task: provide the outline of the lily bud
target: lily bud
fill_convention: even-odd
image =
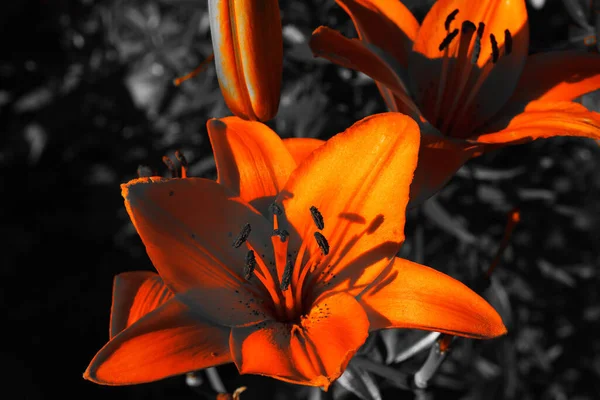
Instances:
[[[278,0],[209,0],[210,26],[217,74],[221,90],[227,105],[233,114],[243,119],[265,121],[274,117],[278,110],[282,74],[283,40]]]

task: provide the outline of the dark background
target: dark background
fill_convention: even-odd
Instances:
[[[153,268],[126,214],[118,185],[136,176],[138,164],[148,165],[160,174],[167,172],[160,158],[181,149],[191,163],[191,176],[215,177],[214,163],[204,127],[208,118],[229,115],[220,94],[214,67],[176,88],[171,80],[192,70],[212,52],[205,0],[102,1],[82,0],[23,0],[0,3],[0,232],[1,236],[0,287],[4,340],[0,352],[4,393],[13,393],[6,398],[40,399],[67,396],[82,399],[203,398],[178,377],[140,386],[104,387],[83,380],[82,374],[92,357],[107,342],[112,280],[117,273]],[[440,209],[422,208],[410,211],[402,255],[435,267],[469,283],[479,270],[488,266],[502,235],[508,211],[518,205],[522,215],[487,297],[503,316],[510,332],[506,337],[485,343],[460,339],[427,393],[401,390],[379,375],[370,375],[386,398],[485,399],[594,399],[600,397],[599,284],[600,248],[600,148],[594,140],[558,138],[504,149],[471,161],[435,199]],[[283,137],[330,137],[366,115],[385,110],[374,83],[358,74],[312,58],[305,42],[311,31],[323,23],[355,37],[349,18],[330,0],[281,1],[285,48],[282,101],[278,116],[268,124]],[[548,0],[541,10],[530,6],[531,52],[584,47],[581,31],[560,0]],[[242,385],[249,386],[241,399],[326,398],[354,398],[343,385],[336,384],[327,395],[260,377],[238,375],[234,365],[217,368],[229,392]],[[386,337],[376,336],[369,357],[377,360],[392,358],[405,341],[418,336],[419,332],[393,332]],[[410,375],[422,363],[425,353],[412,361],[387,366]],[[407,3],[420,20],[433,2],[413,0]],[[582,101],[598,111],[598,97],[588,96]]]

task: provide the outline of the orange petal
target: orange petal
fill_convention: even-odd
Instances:
[[[327,274],[319,269],[309,274],[311,280],[315,279],[322,283],[314,293],[316,297],[323,290],[333,290],[339,285],[347,286],[360,285],[372,278],[377,263],[381,261],[385,263],[395,255],[404,239],[405,210],[408,200],[409,188],[416,165],[419,145],[419,129],[414,120],[401,113],[382,113],[365,118],[331,139],[317,149],[295,170],[278,199],[283,206],[292,231],[298,232],[307,245],[309,255],[315,257],[314,264],[304,264],[303,268],[327,268]],[[313,234],[318,230],[311,217],[310,206],[316,206],[324,218],[324,228],[321,233],[328,239],[331,251],[323,258]],[[291,236],[290,249],[299,245],[292,242],[296,239]]]
[[[587,93],[600,89],[600,55],[595,53],[576,51],[558,51],[534,54],[528,57],[516,89],[510,101],[518,103],[526,103],[534,100],[553,101],[569,101]]]
[[[342,293],[338,293],[322,299],[312,307],[308,315],[293,323],[270,322],[252,327],[232,328],[230,343],[232,355],[240,373],[267,375],[291,383],[323,387],[326,391],[332,381],[341,375],[355,352],[365,341],[368,335],[369,323],[366,315],[360,305],[352,296]]]
[[[173,294],[163,282],[159,275],[155,273],[146,271],[136,271],[119,274],[115,277],[113,287],[113,299],[111,311],[110,326],[110,338],[115,336],[126,328],[130,326],[142,317],[160,306],[173,297]]]
[[[449,276],[428,267],[397,257],[382,275],[363,293],[358,297],[369,317],[371,330],[390,328],[411,328],[448,333],[454,335],[478,338],[490,338],[505,334],[506,329],[500,317],[493,307],[477,294],[460,282]]]
[[[343,67],[353,69],[364,73],[379,83],[387,87],[399,101],[398,110],[415,118],[421,114],[407,93],[400,78],[389,64],[378,54],[372,50],[363,42],[356,39],[349,39],[343,36],[338,32],[327,27],[321,26],[314,31],[309,43],[314,55],[324,58]],[[383,91],[384,99],[389,106],[395,100],[388,98]]]
[[[220,324],[236,326],[260,321],[264,319],[262,307],[256,299],[262,292],[255,280],[245,281],[243,273],[247,248],[233,248],[232,243],[246,223],[250,224],[252,230],[248,239],[253,247],[273,251],[270,239],[272,227],[263,216],[242,201],[234,197],[222,186],[213,181],[197,178],[179,179],[139,178],[122,186],[122,194],[131,219],[146,247],[146,251],[162,278],[180,298],[206,317]],[[250,309],[244,305],[253,298]]]
[[[558,136],[574,136],[600,139],[600,113],[590,111],[580,104],[572,102],[555,102],[535,101],[530,103],[523,112],[511,118],[510,116],[496,122],[490,129],[500,129],[495,132],[481,134],[470,138],[480,143],[491,144],[516,144],[528,142],[537,139]]]
[[[418,162],[414,177],[410,190],[410,203],[412,207],[422,203],[442,188],[462,165],[482,151],[482,146],[460,139],[456,139],[430,134],[422,134]]]
[[[407,7],[399,1],[391,2],[387,0],[336,0],[337,4],[347,12],[351,18],[361,40],[373,44],[393,56],[400,65],[405,68],[408,66],[408,57],[419,28],[419,23]]]
[[[230,329],[215,326],[203,320],[174,298],[163,305],[145,316],[113,338],[96,354],[84,374],[84,378],[99,384],[114,385],[128,385],[149,382],[184,373],[225,363],[232,362],[228,344]]]
[[[326,142],[320,139],[308,138],[290,138],[286,139],[282,139],[284,144],[294,159],[297,165],[298,165],[309,155],[317,148],[324,144]]]
[[[519,78],[528,52],[529,31],[525,0],[493,0],[487,1],[457,0],[439,0],[432,7],[426,16],[418,33],[409,62],[409,72],[413,86],[411,91],[424,116],[446,134],[460,135],[479,126],[498,111],[511,95]],[[473,64],[478,34],[476,30],[480,23],[484,24],[477,61]],[[458,34],[445,49],[439,50],[449,33],[456,29]],[[498,59],[494,62],[491,34],[497,44]],[[463,30],[465,21],[471,21],[473,29]],[[506,30],[510,31],[510,39],[506,39]],[[448,17],[457,9],[454,19]]]
[[[218,182],[226,187],[267,216],[268,206],[273,202],[274,197],[283,187],[289,176],[296,166],[295,162],[280,137],[267,126],[259,122],[242,120],[236,117],[228,117],[220,119],[212,119],[207,122],[208,133],[214,153],[218,175]]]
[[[282,30],[278,0],[265,0],[258,2],[254,0],[208,0],[212,40],[217,74],[222,93],[228,106],[233,113],[243,119],[266,121],[275,116],[279,105],[282,70],[283,45]]]
[[[397,67],[406,70],[408,66],[408,57],[419,28],[419,24],[408,8],[398,1],[392,2],[385,0],[335,0],[350,16],[362,42],[374,45],[392,57]],[[378,88],[390,111],[404,111],[402,100],[398,98],[386,87],[378,82]]]

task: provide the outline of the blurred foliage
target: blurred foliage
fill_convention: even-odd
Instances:
[[[65,393],[81,398],[193,399],[202,397],[182,376],[135,387],[102,387],[83,380],[81,374],[97,350],[107,341],[112,277],[119,272],[153,268],[123,208],[118,185],[134,177],[140,163],[164,175],[167,171],[160,158],[180,150],[188,157],[191,176],[215,177],[214,162],[206,135],[205,120],[229,114],[218,88],[214,67],[176,87],[172,80],[192,70],[212,53],[205,1],[190,0],[43,0],[0,3],[0,132],[0,184],[3,189],[0,230],[4,249],[0,271],[4,325],[11,340],[1,352],[10,375],[4,386],[13,398],[42,399]],[[404,360],[405,350],[429,333],[399,329],[373,335],[350,364],[348,371],[326,395],[318,389],[298,387],[257,376],[239,376],[233,364],[217,368],[228,391],[246,385],[242,399],[381,399],[597,399],[600,395],[600,294],[598,290],[600,257],[600,148],[595,141],[560,138],[503,149],[470,161],[427,206],[409,210],[403,256],[442,270],[471,286],[489,265],[502,238],[508,212],[518,206],[522,218],[485,295],[503,316],[510,334],[494,341],[458,340],[427,391],[412,391],[407,382],[426,357],[426,350]],[[385,110],[374,83],[364,76],[313,58],[306,44],[311,31],[322,24],[334,26],[350,37],[356,35],[347,15],[330,0],[281,1],[285,52],[282,98],[278,116],[268,123],[283,137],[330,137],[364,116]],[[531,51],[571,48],[597,50],[588,38],[598,31],[589,2],[547,1],[530,2]],[[412,0],[405,2],[421,20],[433,2]],[[589,108],[600,110],[600,96],[594,94],[580,100]]]

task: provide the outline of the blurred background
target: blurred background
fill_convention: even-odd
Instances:
[[[113,276],[121,272],[153,269],[123,207],[119,184],[135,177],[138,165],[146,165],[163,176],[167,171],[160,158],[182,150],[191,165],[189,175],[214,179],[216,172],[205,126],[208,118],[230,115],[220,94],[214,66],[177,87],[172,80],[193,70],[212,52],[206,0],[20,0],[0,3],[0,247],[0,291],[5,342],[0,351],[4,372],[3,391],[12,399],[40,399],[67,396],[82,399],[200,399],[212,389],[203,371],[197,374],[201,386],[191,387],[183,376],[148,384],[126,387],[104,387],[83,380],[82,375],[90,360],[107,341]],[[247,385],[241,399],[600,399],[600,164],[600,146],[592,140],[558,138],[500,150],[469,162],[436,197],[418,209],[410,210],[402,256],[430,265],[469,284],[491,261],[502,238],[509,211],[518,206],[522,215],[485,296],[501,312],[510,334],[487,342],[459,339],[426,392],[408,390],[385,374],[391,371],[409,376],[424,362],[426,351],[402,362],[402,350],[426,334],[416,331],[390,331],[371,337],[361,355],[363,363],[351,363],[353,376],[346,376],[327,393],[256,376],[239,376],[233,364],[216,368],[228,392]],[[348,36],[357,36],[348,17],[332,0],[281,0],[284,35],[284,72],[281,104],[277,117],[268,124],[283,137],[315,137],[327,139],[363,117],[386,110],[375,85],[368,77],[313,58],[306,44],[311,32],[320,25],[334,26]],[[596,52],[596,23],[591,1],[540,0],[528,2],[532,52],[573,48]],[[404,0],[420,21],[434,1]],[[596,93],[580,100],[591,109],[599,111],[600,98]]]

